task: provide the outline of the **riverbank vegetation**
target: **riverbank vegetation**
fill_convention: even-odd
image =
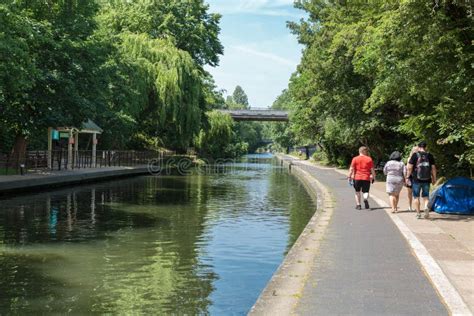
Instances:
[[[52,1],[0,0],[0,151],[20,153],[28,149],[46,149],[47,127],[79,126],[90,118],[105,130],[99,140],[99,149],[118,149],[151,150],[165,147],[182,153],[192,146],[203,156],[233,157],[256,150],[270,135],[282,151],[296,145],[319,145],[319,157],[333,164],[346,165],[361,144],[368,146],[375,159],[382,162],[395,149],[406,151],[419,140],[426,140],[445,174],[467,173],[474,164],[474,126],[472,65],[474,64],[472,46],[472,7],[465,1],[440,0],[432,1],[372,1],[368,4],[318,0],[296,1],[296,6],[308,13],[308,19],[288,24],[304,47],[302,59],[287,88],[274,103],[272,108],[291,110],[290,123],[235,122],[215,109],[248,109],[250,105],[244,90],[240,85],[225,99],[204,66],[217,66],[224,49],[219,40],[220,15],[211,13],[203,0],[178,1],[116,0],[78,1]]]
[[[318,145],[329,162],[340,165],[346,165],[359,146],[364,145],[369,147],[373,156],[379,161],[387,159],[389,153],[395,149],[402,150],[408,154],[410,147],[420,140],[427,140],[430,150],[437,159],[437,165],[447,174],[467,173],[474,163],[474,120],[472,66],[474,62],[472,46],[472,5],[467,1],[440,0],[436,1],[375,1],[353,4],[349,1],[296,1],[296,6],[307,12],[309,17],[299,23],[290,23],[289,26],[304,47],[303,56],[296,72],[292,77],[288,88],[276,103],[275,107],[292,109],[291,127],[277,126],[274,131],[275,138],[284,148],[289,144],[286,135],[294,134],[300,144],[310,143]]]
[[[0,152],[11,152],[21,155],[28,149],[44,150],[47,146],[47,127],[81,126],[84,121],[92,118],[104,131],[99,140],[99,148],[106,149],[156,150],[162,147],[184,153],[194,146],[202,156],[221,157],[236,157],[254,150],[260,145],[262,125],[251,122],[237,122],[213,109],[249,109],[248,97],[240,86],[224,101],[223,91],[218,91],[211,76],[203,66],[217,66],[224,49],[218,38],[220,15],[208,13],[210,7],[202,0],[181,1],[115,0],[91,1],[63,1],[57,2],[20,0],[16,1],[0,0],[0,60]]]
[[[209,158],[231,158],[238,157],[250,152],[255,152],[258,148],[262,146],[262,142],[266,128],[266,126],[259,122],[236,122],[227,114],[215,110],[207,113],[207,125],[201,131],[196,139],[195,146],[201,156]],[[237,110],[250,108],[248,97],[244,90],[241,86],[237,86],[231,95],[227,96],[225,103],[219,108]]]
[[[112,0],[96,1],[19,1],[0,0],[0,113],[0,151],[22,152],[26,149],[46,149],[46,131],[47,127],[78,126],[90,118],[105,130],[98,146],[109,149],[156,149],[162,147],[183,151],[192,146],[194,140],[206,124],[206,111],[216,107],[222,107],[224,102],[221,94],[217,92],[211,76],[204,69],[204,65],[217,66],[223,48],[218,38],[220,15],[208,13],[208,5],[201,0],[181,1],[149,1],[145,0],[129,1]]]

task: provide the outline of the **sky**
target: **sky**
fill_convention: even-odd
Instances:
[[[210,7],[210,11],[222,14],[220,40],[224,47],[224,54],[220,59],[219,66],[205,68],[213,75],[219,89],[227,90],[226,95],[232,94],[236,86],[240,85],[244,90],[249,98],[249,102],[252,107],[269,107],[287,86],[290,77],[300,60],[302,47],[298,43],[296,38],[286,26],[286,21],[297,21],[305,15],[302,11],[293,8],[293,0],[206,0]]]

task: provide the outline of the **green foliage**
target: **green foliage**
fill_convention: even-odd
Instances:
[[[210,74],[206,73],[203,82],[203,91],[204,95],[205,103],[208,109],[224,109],[226,105],[225,106],[225,101],[223,95],[223,90],[218,90],[214,80]]]
[[[251,152],[255,152],[262,144],[263,135],[262,137],[263,126],[262,123],[256,122],[238,122],[234,124],[234,132],[235,136],[234,143],[239,144],[246,144],[245,151],[238,150],[235,152],[240,152],[244,153]],[[227,96],[225,103],[225,108],[233,110],[249,109],[250,108],[248,100],[248,97],[242,87],[238,85],[234,90],[232,95]]]
[[[294,100],[292,120],[292,129],[298,137],[310,139],[323,148],[330,162],[348,161],[360,145],[368,146],[376,160],[384,160],[392,150],[405,148],[423,138],[427,141],[431,150],[437,158],[438,164],[445,173],[467,173],[467,169],[474,164],[473,155],[472,133],[474,121],[472,67],[474,63],[470,38],[472,38],[472,22],[467,5],[463,2],[451,1],[428,2],[421,0],[397,2],[372,2],[367,4],[312,0],[297,2],[297,6],[310,14],[309,19],[298,24],[290,23],[290,27],[305,47],[300,66],[290,82],[290,92]]]
[[[95,28],[94,17],[97,7],[94,3],[65,1],[59,2],[2,1],[0,5],[0,72],[0,106],[2,113],[0,121],[4,129],[11,135],[29,136],[44,131],[47,126],[65,126],[78,125],[101,109],[103,83],[100,79],[102,48],[91,36]]]
[[[234,122],[230,115],[228,114],[217,111],[213,111],[206,113],[208,120],[209,128],[205,130],[201,130],[195,141],[195,144],[201,156],[216,158],[226,158],[239,156],[247,152],[248,146],[244,143],[238,142],[234,131]]]
[[[245,92],[242,88],[242,87],[238,85],[235,89],[232,95],[232,101],[236,106],[232,107],[234,108],[238,108],[245,109],[249,108],[249,105],[248,98]]]
[[[234,129],[238,140],[240,142],[246,143],[248,146],[248,152],[255,152],[262,144],[262,129],[263,127],[261,122],[253,122],[237,122]]]
[[[221,17],[219,14],[209,13],[209,5],[205,4],[203,0],[189,0],[185,1],[177,0],[137,0],[133,1],[119,0],[109,0],[104,3],[102,11],[106,14],[100,15],[100,21],[108,27],[105,31],[113,34],[124,33],[147,34],[150,38],[170,40],[176,48],[188,52],[199,65],[206,65],[216,66],[219,61],[219,55],[223,54],[223,47],[218,38],[220,30],[219,23]]]
[[[271,138],[277,146],[277,148],[286,152],[291,147],[295,146],[297,143],[297,139],[292,127],[289,123],[283,122],[274,122],[269,125],[269,127]],[[291,111],[295,106],[293,98],[291,95],[289,90],[284,90],[277,98],[272,105],[271,109],[280,110],[287,110]]]
[[[222,93],[217,90],[211,75],[203,69],[204,65],[216,66],[223,49],[218,39],[220,15],[208,13],[208,5],[201,0],[173,1],[144,0],[52,1],[0,0],[0,111],[0,150],[9,150],[16,135],[29,139],[29,143],[43,150],[46,145],[45,131],[47,127],[78,126],[87,119],[94,119],[104,130],[99,143],[102,148],[124,149],[129,148],[137,149],[165,147],[185,151],[206,121],[205,113],[208,109],[225,107]]]
[[[219,16],[207,13],[208,7],[199,0],[186,2],[178,1],[153,1],[143,0],[131,2],[127,1],[110,0],[104,3],[98,19],[100,28],[97,34],[102,38],[112,39],[115,52],[111,54],[109,63],[115,84],[110,86],[110,95],[115,96],[109,106],[113,112],[122,111],[136,122],[135,129],[131,131],[129,146],[136,148],[151,148],[163,146],[181,151],[185,151],[199,132],[202,121],[206,120],[204,113],[208,108],[218,108],[223,106],[222,94],[217,92],[212,77],[200,67],[205,64],[215,65],[218,61],[218,56],[222,51],[222,47],[217,38]],[[105,119],[101,120],[107,125],[109,121]]]
[[[146,96],[139,116],[142,127],[149,136],[161,138],[162,143],[173,148],[186,149],[190,144],[195,135],[199,132],[202,107],[204,108],[201,83],[201,74],[191,57],[187,53],[176,48],[167,41],[149,38],[147,34],[134,34],[126,33],[121,36],[120,48],[122,55],[135,61],[137,73],[134,74],[141,80],[137,87],[139,95]]]

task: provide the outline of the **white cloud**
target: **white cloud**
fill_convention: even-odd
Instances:
[[[299,56],[296,51],[293,56],[292,54],[281,52],[285,57],[275,54],[271,47],[278,45],[275,43],[266,42],[268,43],[250,43],[226,46],[226,52],[221,61],[220,66],[215,68],[207,67],[207,69],[214,77],[219,87],[225,89],[229,95],[237,85],[242,86],[248,96],[251,106],[262,107],[270,106],[283,89],[287,87],[290,76],[295,71]],[[282,43],[280,41],[279,45],[288,47],[291,43],[288,42]]]
[[[271,105],[277,96],[287,87],[290,76],[295,71],[301,57],[301,47],[298,43],[296,37],[292,36],[286,26],[286,21],[295,18],[303,17],[303,12],[293,8],[293,0],[207,0],[210,4],[211,11],[223,14],[221,22],[222,32],[220,38],[225,49],[218,67],[205,67],[214,77],[215,81],[219,88],[225,89],[228,93],[232,93],[236,85],[241,85],[249,97],[249,101],[252,106],[263,107]]]
[[[276,8],[284,6],[292,6],[294,1],[290,0],[272,0],[274,1],[266,0],[241,0],[239,1],[235,1],[233,2],[238,2],[241,9],[252,10],[257,10],[267,8]]]
[[[250,14],[257,15],[280,16],[299,18],[303,17],[303,13],[299,14],[291,11],[293,4],[293,0],[208,0],[212,11],[227,15],[234,14]]]
[[[277,63],[283,65],[288,66],[292,68],[295,68],[297,64],[297,61],[295,61],[281,57],[275,54],[270,53],[257,50],[251,48],[246,46],[240,45],[242,46],[234,46],[232,47],[244,53],[263,58]]]

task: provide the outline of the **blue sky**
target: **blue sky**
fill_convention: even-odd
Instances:
[[[210,67],[205,68],[213,75],[219,88],[226,90],[228,95],[232,93],[236,85],[241,85],[249,97],[249,104],[254,107],[265,107],[270,106],[283,89],[287,87],[290,76],[295,71],[300,59],[302,48],[286,26],[286,21],[297,21],[304,16],[302,11],[293,8],[293,0],[206,0],[210,5],[210,11],[222,14],[220,39],[224,47],[224,56],[221,56],[220,65],[214,68]]]

